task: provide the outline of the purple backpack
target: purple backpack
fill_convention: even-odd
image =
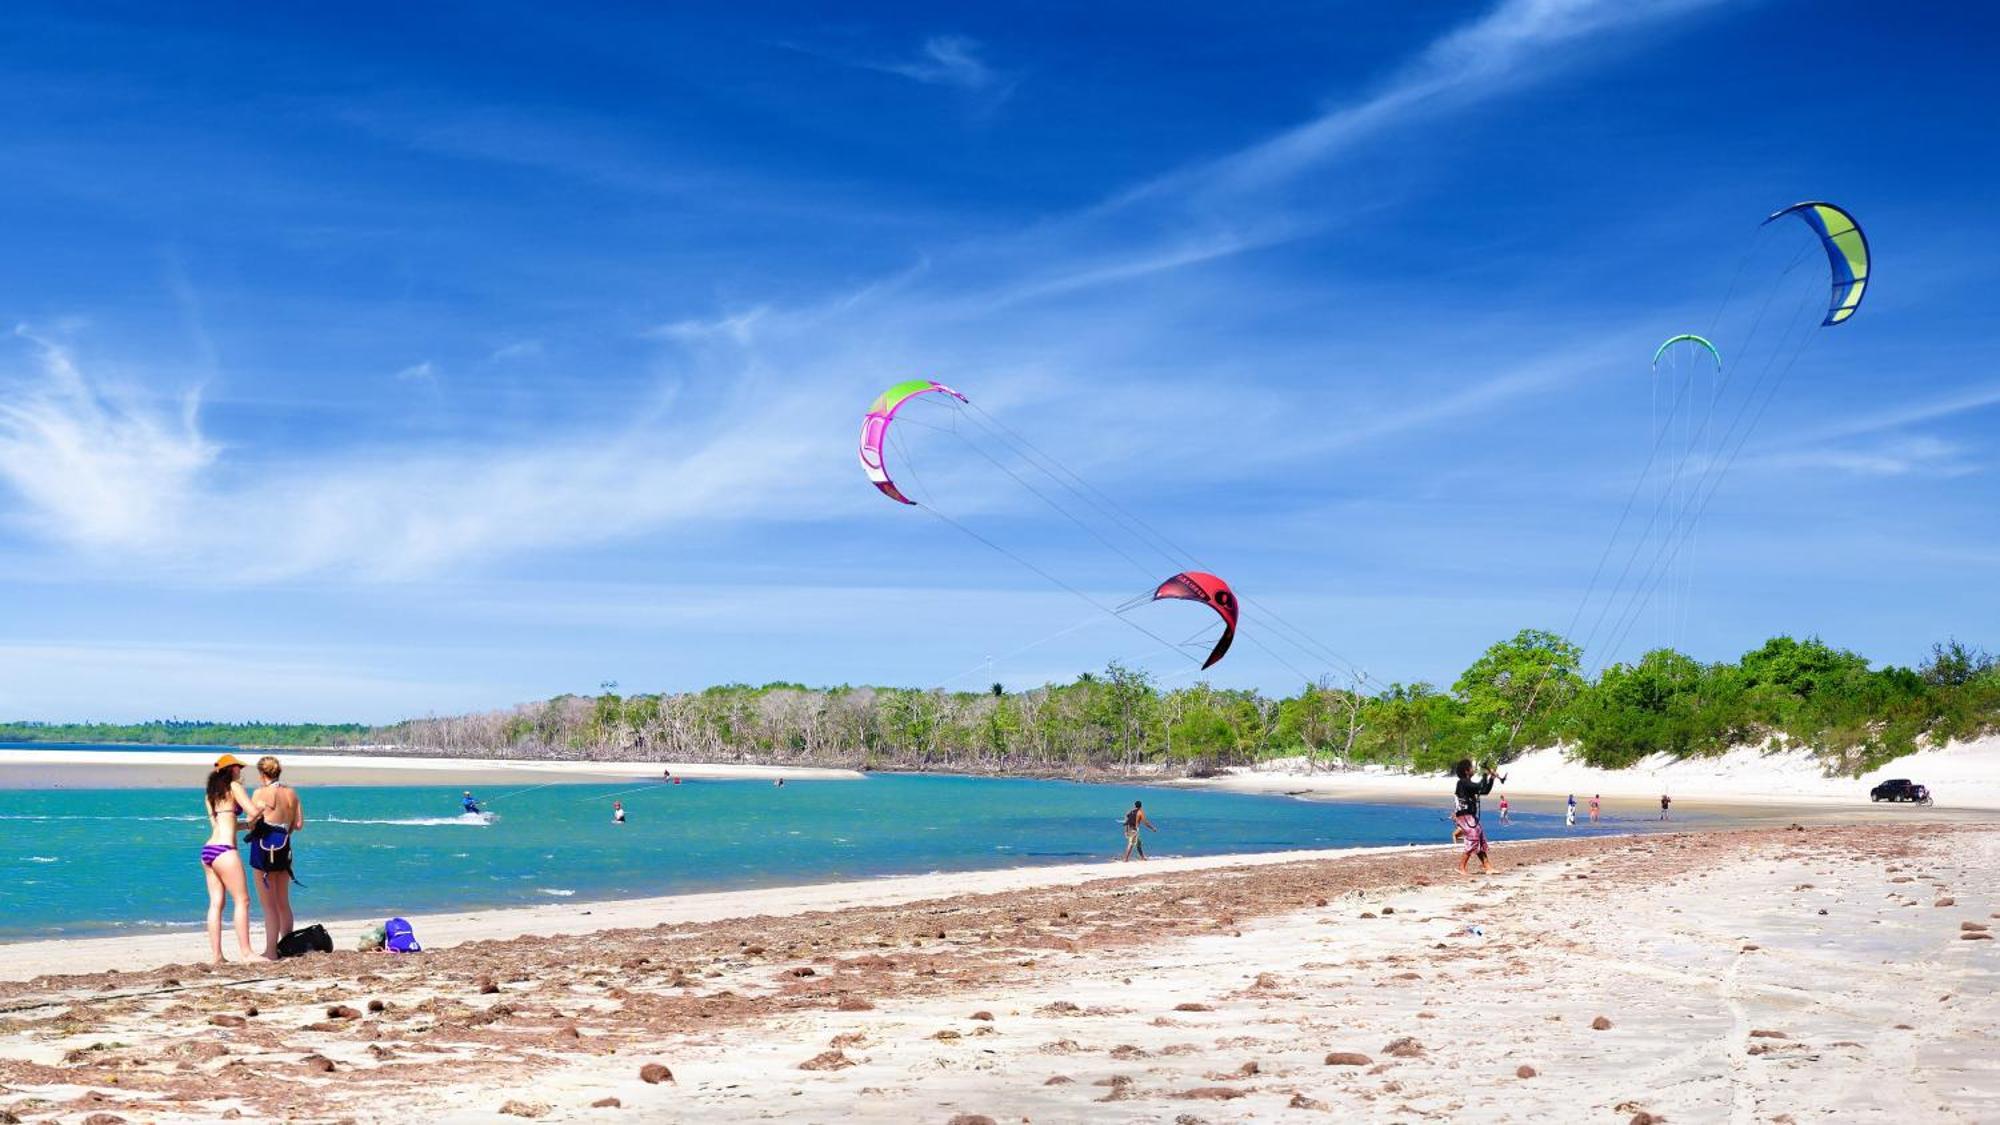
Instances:
[[[384,946],[387,951],[395,953],[412,953],[421,952],[422,948],[415,938],[413,928],[407,920],[398,917],[387,920],[384,924]]]

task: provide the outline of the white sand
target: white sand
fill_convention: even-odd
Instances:
[[[744,779],[853,780],[863,775],[853,770],[724,763],[645,761],[628,762],[430,757],[405,755],[278,751],[288,781],[317,786],[403,784],[601,783],[606,781],[658,779],[667,768],[677,776],[693,780]],[[152,787],[182,784],[197,787],[217,754],[213,751],[159,751],[53,748],[0,750],[0,788],[91,788]],[[247,748],[236,756],[253,765],[264,752]]]
[[[619,1120],[944,1122],[969,1113],[1008,1123],[1315,1120],[1626,1121],[1643,1109],[1676,1123],[1839,1120],[1973,1122],[2000,1121],[2000,954],[1994,942],[1962,941],[1961,922],[1992,916],[2000,840],[1963,834],[1900,860],[1827,853],[1805,833],[1718,861],[1702,854],[1654,882],[1650,860],[1610,872],[1592,857],[1475,882],[1352,896],[1223,932],[1146,947],[1045,954],[1033,986],[951,991],[859,1012],[805,1011],[714,1034],[680,1037],[651,1051],[577,1060],[514,1086],[438,1090],[416,1107],[442,1121],[484,1121],[510,1097],[549,1106],[548,1120]],[[854,1063],[846,1069],[806,1072],[798,1066],[836,1044]],[[648,1087],[637,1079],[638,1063],[656,1058],[672,1066],[675,1084]],[[740,990],[769,987],[748,974],[712,983]],[[1329,1051],[1367,1055],[1361,1066],[1327,1065]],[[623,1100],[619,1111],[589,1108],[607,1093]],[[1931,903],[1946,888],[1958,897],[1946,910]]]
[[[1858,779],[1825,777],[1811,754],[1804,751],[1763,752],[1743,748],[1715,758],[1681,759],[1655,755],[1625,770],[1600,770],[1570,759],[1562,749],[1535,750],[1507,765],[1505,791],[1511,796],[1561,797],[1574,792],[1581,801],[1594,794],[1627,802],[1655,802],[1663,792],[1679,800],[1776,805],[1869,805],[1869,789],[1886,778],[1908,778],[1930,787],[1938,808],[2000,809],[2000,736],[1991,736],[1903,757]],[[1180,781],[1173,784],[1249,792],[1359,799],[1448,799],[1448,779],[1376,768],[1335,771],[1307,771],[1301,759],[1291,758],[1233,770],[1218,778]]]

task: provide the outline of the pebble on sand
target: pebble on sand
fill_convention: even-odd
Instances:
[[[1329,1109],[1327,1104],[1304,1094],[1295,1092],[1288,1104],[1288,1108],[1318,1110],[1324,1111]]]
[[[334,1005],[327,1009],[328,1019],[347,1020],[359,1019],[361,1014],[356,1008],[344,1005]]]
[[[1940,897],[1934,903],[1934,907],[1940,908],[1955,906],[1955,899],[1950,897]]]
[[[218,1014],[210,1016],[208,1021],[211,1025],[225,1027],[244,1027],[247,1021],[244,1017],[227,1014]]]
[[[843,1069],[857,1064],[839,1049],[825,1051],[798,1065],[798,1069],[810,1071],[826,1071]]]
[[[517,1100],[509,1100],[500,1107],[499,1113],[503,1115],[516,1116],[526,1118],[538,1118],[546,1115],[549,1111],[549,1106],[542,1103]]]
[[[1988,941],[1993,940],[1993,934],[1985,932],[1965,932],[1960,935],[1962,940],[1975,941]]]
[[[307,1054],[300,1062],[309,1071],[321,1073],[330,1073],[335,1071],[336,1067],[332,1060],[318,1053]]]
[[[1530,1079],[1536,1077],[1538,1073],[1534,1067],[1527,1065],[1520,1065],[1515,1072],[1517,1078],[1524,1079]]]
[[[848,1012],[873,1010],[875,1006],[868,1000],[862,997],[850,994],[843,994],[836,1005],[838,1011]]]
[[[1749,1038],[1788,1039],[1792,1038],[1786,1033],[1781,1031],[1765,1029],[1753,1029],[1748,1034]]]
[[[1245,1091],[1231,1087],[1220,1086],[1196,1087],[1170,1095],[1178,1099],[1195,1100],[1231,1100],[1247,1096]]]
[[[1424,1047],[1419,1041],[1412,1037],[1405,1036],[1393,1040],[1383,1048],[1383,1052],[1393,1057],[1410,1058],[1423,1056],[1426,1052]]]
[[[1074,1084],[1074,1079],[1064,1075],[1054,1075],[1047,1079],[1043,1084],[1045,1086],[1054,1086]]]
[[[981,1010],[973,1013],[969,1018],[975,1021],[992,1022],[995,1016],[989,1011]]]
[[[949,1119],[948,1125],[997,1125],[995,1119],[989,1116],[981,1114],[958,1114]]]
[[[1985,924],[1973,921],[1962,921],[1960,925],[1960,930],[1968,932],[1986,932],[1990,928]]]
[[[500,991],[499,986],[491,976],[479,976],[474,982],[474,989],[480,994],[494,994]]]
[[[598,1099],[590,1104],[592,1108],[622,1108],[622,1101],[613,1095]]]
[[[1209,1012],[1214,1010],[1212,1006],[1204,1003],[1196,1002],[1185,1002],[1175,1005],[1174,1010],[1180,1012]]]
[[[648,1084],[657,1085],[663,1083],[674,1083],[674,1077],[670,1069],[662,1063],[648,1063],[641,1067],[639,1074],[642,1081]]]
[[[1613,1026],[1612,1022],[1606,1017],[1600,1015],[1593,1019],[1590,1027],[1594,1030],[1610,1030]]]
[[[385,1001],[378,999],[372,999],[367,1002],[367,1010],[372,1013],[381,1013],[387,1011],[388,1005]]]
[[[1325,1056],[1324,1065],[1333,1066],[1366,1066],[1371,1065],[1373,1061],[1371,1057],[1357,1052],[1331,1052]]]

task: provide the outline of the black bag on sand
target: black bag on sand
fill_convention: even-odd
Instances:
[[[277,947],[278,958],[283,959],[301,956],[312,952],[331,953],[334,948],[334,943],[323,925],[317,923],[288,933],[280,940]]]

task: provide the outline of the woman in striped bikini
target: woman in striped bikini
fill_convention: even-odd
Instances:
[[[208,842],[201,848],[200,857],[208,892],[206,927],[213,963],[222,964],[221,918],[225,892],[233,903],[232,924],[243,961],[257,958],[250,944],[246,877],[236,842],[239,813],[255,816],[254,805],[239,779],[244,763],[226,753],[217,759],[206,783],[206,809],[211,829]]]

